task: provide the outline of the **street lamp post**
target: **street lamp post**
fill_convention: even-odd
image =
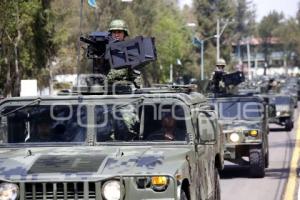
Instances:
[[[217,32],[216,37],[215,35],[217,42],[216,40],[217,49],[216,60],[217,62],[220,58],[220,38],[228,24],[230,23],[228,22],[234,23],[234,21],[230,21],[226,20],[224,26],[223,25],[221,32],[220,29],[220,20],[218,17],[217,22]]]
[[[199,48],[200,45],[201,55],[201,61],[200,65],[201,75],[201,80],[204,80],[204,43],[205,41],[216,37],[216,35],[209,37],[202,40],[196,37],[193,38],[193,44],[194,44]]]

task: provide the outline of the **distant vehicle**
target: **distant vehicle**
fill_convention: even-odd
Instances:
[[[280,94],[284,95],[288,95],[292,97],[294,108],[297,108],[298,104],[297,106],[298,100],[298,94],[296,86],[287,86],[282,88],[281,89]]]
[[[223,128],[223,131],[225,135],[225,146],[224,159],[240,165],[250,165],[250,173],[252,177],[265,177],[265,168],[267,168],[269,164],[269,148],[268,139],[269,129],[268,125],[269,105],[264,99],[256,96],[228,96],[226,97],[210,98],[209,101],[218,113],[218,118]]]
[[[291,131],[293,129],[294,123],[294,101],[292,97],[288,95],[279,94],[277,95],[269,95],[270,102],[276,106],[276,116],[269,118],[269,123],[273,123],[278,124],[284,126],[287,131]]]

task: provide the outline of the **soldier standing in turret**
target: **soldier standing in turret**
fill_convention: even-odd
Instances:
[[[136,70],[128,69],[117,69],[119,70],[110,69],[109,74],[108,72],[107,77],[109,82],[120,81],[124,80],[133,82],[135,86],[139,88],[141,85],[141,81],[140,72]],[[109,26],[108,30],[110,34],[113,39],[122,42],[120,41],[125,41],[126,37],[130,36],[129,35],[129,32],[128,27],[125,21],[120,19],[114,19],[116,20],[112,20]]]
[[[224,83],[222,79],[223,75],[227,73],[224,70],[224,69],[226,65],[226,61],[222,58],[217,61],[215,71],[214,71],[212,76],[213,86],[213,91],[218,93],[224,91],[225,91],[225,87]]]

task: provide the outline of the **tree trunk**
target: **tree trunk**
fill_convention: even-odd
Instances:
[[[15,81],[14,85],[13,96],[19,96],[20,94],[20,72],[19,68],[18,53],[18,40],[14,45],[15,62]]]
[[[52,71],[53,67],[51,63],[52,63],[50,59],[47,59],[47,68],[49,71],[49,77],[48,81],[49,87],[49,95],[52,95],[53,91],[53,81],[52,83],[53,77],[53,73]]]
[[[6,77],[6,81],[4,89],[4,96],[7,97],[11,97],[12,86],[11,83],[11,78],[10,73],[11,75],[10,68],[11,67],[9,63],[8,65],[8,59],[9,58],[5,57],[5,64],[7,67]]]
[[[16,20],[17,32],[17,36],[14,43],[14,47],[15,61],[15,81],[13,93],[14,96],[19,96],[20,94],[20,72],[19,63],[18,46],[22,36],[20,29],[19,16],[19,11],[18,2],[16,5]]]

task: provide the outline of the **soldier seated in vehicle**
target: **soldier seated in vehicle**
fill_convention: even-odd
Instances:
[[[97,141],[100,142],[118,140],[125,141],[129,141],[138,139],[139,124],[139,120],[137,114],[133,109],[131,105],[126,106],[126,107],[113,111],[113,113],[109,113],[105,118],[103,112],[99,106],[96,110],[98,118],[97,119]]]
[[[177,121],[173,118],[171,114],[167,114],[165,115],[164,115],[161,121],[161,129],[152,133],[151,133],[145,138],[148,140],[160,140],[179,141],[184,141],[185,139],[186,134],[184,130],[180,129],[177,125]]]
[[[65,131],[65,128],[62,126],[55,126],[53,129],[52,125],[52,121],[49,119],[43,118],[36,122],[35,126],[34,131],[30,137],[27,142],[52,142],[57,141],[60,139],[57,137],[60,133]]]

